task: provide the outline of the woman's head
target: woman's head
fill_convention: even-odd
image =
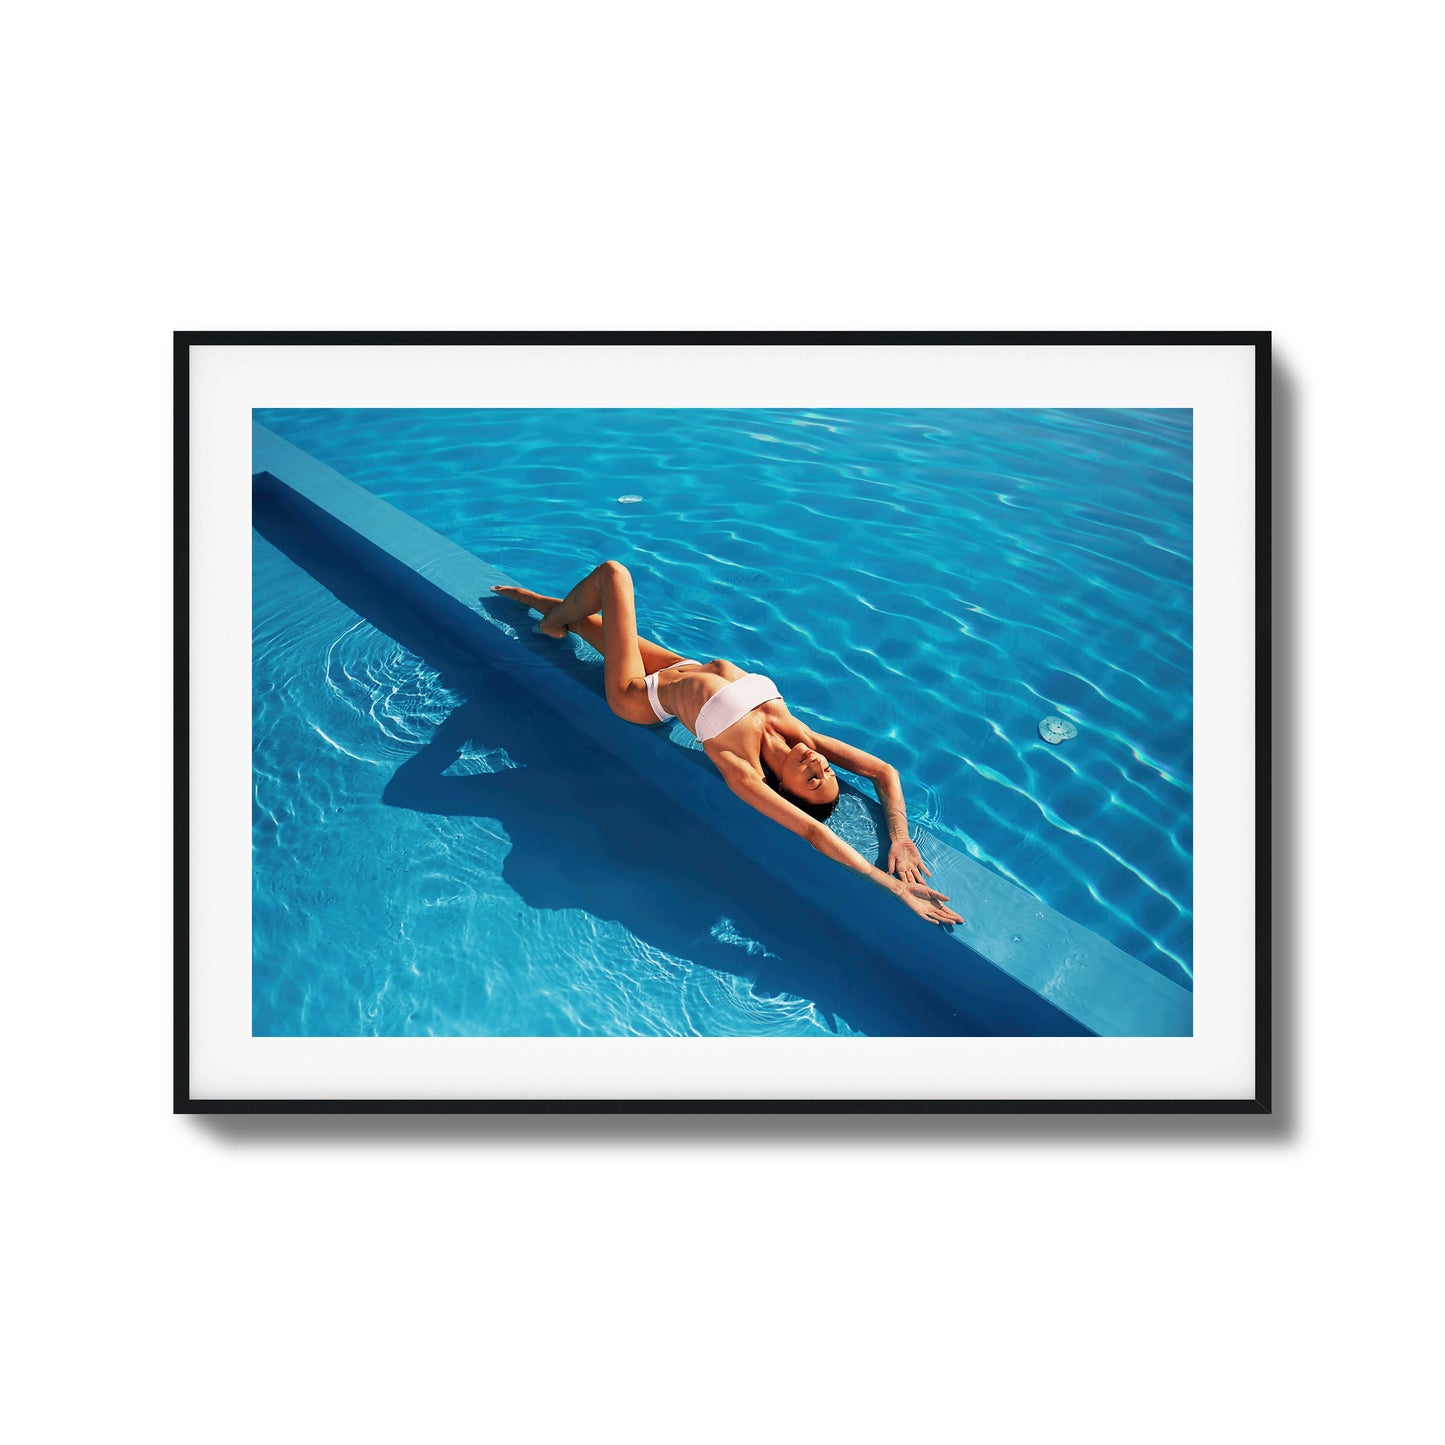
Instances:
[[[824,756],[801,742],[791,748],[776,772],[764,762],[762,766],[765,780],[771,787],[810,816],[822,821],[828,818],[836,806],[839,795],[839,786],[832,768]]]

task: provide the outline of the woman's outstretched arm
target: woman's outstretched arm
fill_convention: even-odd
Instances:
[[[900,775],[893,766],[855,746],[809,729],[813,746],[831,762],[873,782],[887,822],[890,844],[887,871],[907,883],[919,883],[931,875],[910,835]]]
[[[918,916],[936,924],[952,924],[966,921],[946,905],[948,897],[918,881],[900,875],[898,879],[871,864],[849,844],[821,822],[807,815],[767,785],[740,760],[724,755],[714,759],[732,791],[752,807],[800,836],[824,856],[862,875],[891,893]]]

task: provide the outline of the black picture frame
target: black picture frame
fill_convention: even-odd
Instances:
[[[1271,817],[1270,706],[1271,686],[1271,333],[1266,331],[1082,332],[380,332],[176,331],[173,336],[174,396],[175,816],[174,1111],[205,1114],[818,1114],[1269,1114],[1272,1104]],[[1085,1098],[539,1098],[206,1096],[192,1088],[191,852],[193,845],[191,716],[192,650],[207,643],[192,627],[192,359],[211,348],[488,348],[509,347],[818,347],[1243,348],[1253,354],[1253,418],[1253,659],[1240,661],[1253,675],[1253,783],[1254,914],[1252,1086],[1231,1097]]]

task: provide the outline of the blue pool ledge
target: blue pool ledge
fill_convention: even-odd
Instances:
[[[950,930],[930,927],[883,891],[823,858],[794,836],[735,800],[682,726],[646,730],[615,718],[602,695],[600,658],[576,638],[563,645],[538,637],[523,612],[490,597],[490,587],[514,582],[496,566],[464,550],[263,427],[253,422],[253,505],[281,509],[349,553],[425,618],[441,643],[488,669],[533,703],[566,720],[592,745],[607,750],[657,793],[639,806],[681,808],[722,846],[740,847],[766,867],[803,909],[818,915],[820,939],[841,926],[955,1011],[978,1033],[1004,1035],[1087,1033],[1108,1036],[1188,1036],[1193,1028],[1190,992],[927,832],[916,834],[932,880],[967,922]],[[886,832],[876,800],[845,784],[853,810],[866,809],[878,847],[859,846],[864,855],[881,859]]]

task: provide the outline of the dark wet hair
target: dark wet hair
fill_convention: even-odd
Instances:
[[[841,790],[832,800],[825,803],[813,802],[802,798],[783,787],[777,775],[760,759],[765,781],[771,788],[792,803],[810,817],[820,821],[826,821],[834,810],[841,795]]]

